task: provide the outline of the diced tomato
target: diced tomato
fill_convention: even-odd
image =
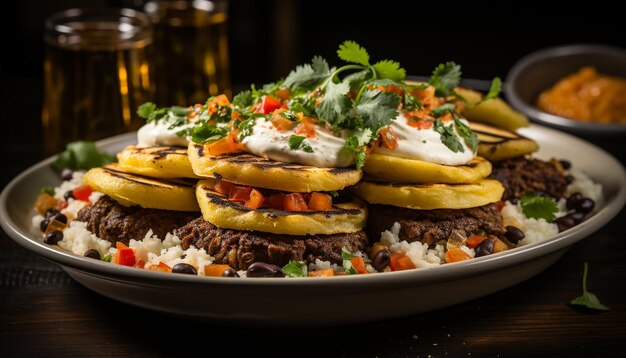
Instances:
[[[295,134],[300,135],[306,136],[308,138],[312,138],[316,137],[316,131],[315,127],[316,123],[316,120],[310,117],[303,117],[300,124],[297,126],[294,132]]]
[[[293,193],[285,195],[284,201],[284,210],[297,212],[300,211],[307,211],[308,207],[306,202],[303,197],[301,193]]]
[[[252,189],[249,195],[249,200],[245,201],[245,206],[251,209],[257,209],[262,206],[263,203],[265,198],[264,197],[262,193],[256,189]]]
[[[505,202],[501,200],[496,203],[498,211],[502,211],[502,210],[505,206]]]
[[[230,104],[230,102],[227,96],[223,94],[221,94],[212,99],[212,100],[210,104],[216,104],[220,106],[229,106]]]
[[[118,251],[114,254],[112,262],[126,266],[131,266],[131,267],[135,265],[136,261],[134,250],[121,242],[117,241],[116,243],[116,247]]]
[[[89,202],[89,198],[91,194],[92,194],[94,190],[89,186],[86,185],[82,185],[74,189],[72,193],[75,199],[86,202]]]
[[[324,211],[332,209],[332,197],[326,193],[313,192],[310,197],[308,204],[309,209],[313,210]]]
[[[160,262],[156,265],[151,265],[146,269],[150,270],[164,272],[171,272],[172,270],[173,269],[166,264],[162,262]]]
[[[275,193],[270,196],[268,200],[269,200],[270,207],[277,210],[284,210],[285,194],[281,193]]]
[[[379,135],[382,141],[382,144],[386,147],[390,149],[396,149],[398,145],[398,138],[391,127],[385,127],[380,130]]]
[[[378,86],[377,89],[384,92],[388,92],[393,93],[403,98],[404,98],[405,94],[404,88],[401,86],[393,85],[390,85],[386,86]]]
[[[137,259],[134,265],[133,266],[138,268],[142,268],[142,269],[144,268],[146,263],[145,260],[141,259]]]
[[[222,277],[225,270],[230,269],[234,271],[229,265],[221,264],[213,264],[209,265],[205,265],[204,270],[204,276]]]
[[[412,127],[422,130],[426,130],[432,128],[433,124],[433,121],[425,118],[423,119],[416,120],[412,119],[407,119],[407,124]]]
[[[214,186],[214,190],[220,194],[227,195],[228,195],[234,186],[234,184],[223,180],[219,180]]]
[[[275,93],[275,96],[282,100],[286,100],[290,98],[290,91],[288,87],[278,89]]]
[[[232,136],[228,136],[228,137],[220,139],[211,143],[205,144],[205,150],[212,156],[220,156],[218,155],[234,152],[239,149],[239,145],[237,144]]]
[[[446,261],[449,263],[461,261],[471,259],[470,255],[461,249],[459,248],[455,248],[448,250],[445,255]]]
[[[366,268],[364,261],[362,257],[356,257],[350,260],[352,266],[359,274],[363,274],[367,273]]]
[[[259,106],[258,110],[260,113],[267,114],[271,113],[277,109],[281,108],[281,102],[274,98],[266,95],[267,96],[263,96]]]
[[[390,259],[389,267],[394,271],[399,271],[403,270],[414,269],[415,267],[410,258],[406,255],[402,253],[392,253]]]
[[[419,88],[417,88],[413,89],[413,96],[415,96],[417,100],[422,101],[435,97],[435,89],[433,86],[429,86],[423,89]]]
[[[332,268],[328,268],[323,270],[309,271],[308,274],[309,277],[325,277],[334,276],[334,272]]]
[[[474,248],[482,242],[482,241],[486,239],[486,237],[484,236],[476,235],[472,235],[465,243],[466,246],[470,248]]]
[[[289,130],[293,127],[294,123],[294,122],[282,116],[281,113],[285,112],[287,110],[281,109],[277,109],[279,110],[274,111],[270,120],[272,124],[278,131],[282,131]]]
[[[253,189],[252,187],[246,186],[242,186],[234,185],[230,192],[229,193],[229,199],[233,201],[245,203],[246,202],[250,199],[250,195]]]

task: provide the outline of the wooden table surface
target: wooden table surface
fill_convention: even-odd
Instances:
[[[0,231],[0,357],[35,356],[178,356],[199,351],[201,356],[340,357],[527,357],[531,356],[588,357],[626,356],[626,211],[622,210],[618,217],[599,231],[575,245],[555,264],[530,280],[486,297],[430,313],[394,320],[354,326],[318,329],[266,330],[214,326],[209,323],[193,322],[140,309],[108,299],[81,286],[66,275],[59,267],[20,247],[4,233]],[[581,294],[581,278],[584,261],[590,266],[588,286],[611,310],[607,312],[586,312],[571,308],[567,302]],[[23,142],[22,148],[12,149],[21,155],[10,157],[3,167],[0,185],[4,186],[18,172],[41,158]],[[621,138],[595,141],[625,162],[626,156]],[[393,296],[387,301],[380,304],[393,304]]]

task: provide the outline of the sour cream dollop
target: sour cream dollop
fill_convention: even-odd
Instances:
[[[312,153],[305,152],[304,150],[294,150],[290,148],[289,139],[292,135],[296,135],[293,130],[278,131],[273,127],[272,123],[264,118],[258,118],[253,128],[253,133],[242,140],[242,144],[245,146],[245,150],[253,154],[274,160],[301,164],[320,167],[347,167],[355,164],[355,155],[345,148],[345,139],[349,133],[346,131],[337,135],[328,129],[316,126],[316,137],[305,139],[312,149]]]
[[[177,146],[187,146],[189,143],[185,137],[180,137],[175,134],[184,127],[177,127],[173,129],[168,129],[170,125],[168,124],[153,121],[146,124],[139,129],[137,134],[138,138],[138,145],[143,146],[156,146],[160,145]]]
[[[474,155],[473,151],[467,145],[454,126],[453,132],[465,150],[456,153],[451,150],[442,142],[440,134],[434,130],[434,126],[428,129],[420,129],[409,126],[407,122],[409,120],[401,113],[391,124],[390,126],[398,138],[397,142],[398,146],[394,149],[383,147],[375,147],[373,151],[380,154],[409,159],[419,160],[446,165],[462,165],[467,163],[473,159]],[[464,119],[460,120],[467,125],[469,123]],[[445,126],[450,126],[450,123],[444,123]]]

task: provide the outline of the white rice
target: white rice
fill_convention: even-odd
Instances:
[[[416,268],[424,268],[437,266],[441,264],[445,261],[444,248],[442,245],[436,245],[434,249],[429,249],[429,245],[416,241],[410,243],[406,241],[400,241],[399,237],[400,225],[397,221],[391,229],[386,231],[381,234],[381,242],[390,248],[391,253],[400,252],[405,254],[409,257]]]
[[[75,254],[83,256],[88,249],[94,249],[98,251],[102,257],[109,253],[109,249],[111,248],[111,243],[105,240],[100,239],[95,235],[87,230],[87,223],[78,221],[72,221],[68,227],[63,232],[63,239],[57,243],[62,248],[72,252]]]

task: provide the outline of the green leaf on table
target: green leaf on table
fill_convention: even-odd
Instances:
[[[603,311],[610,310],[610,308],[601,303],[597,297],[592,293],[587,290],[587,284],[588,264],[586,261],[584,264],[583,278],[582,283],[583,288],[583,292],[582,296],[577,297],[570,302],[570,304],[575,305],[583,306],[593,310],[601,310]]]
[[[555,214],[559,211],[555,200],[549,197],[542,196],[531,193],[526,193],[521,197],[520,202],[524,215],[529,218],[533,218],[537,219],[542,218],[551,223],[556,219]]]
[[[53,166],[56,170],[60,171],[66,168],[73,169],[81,169],[85,170],[105,165],[115,161],[115,157],[105,152],[99,150],[96,146],[94,142],[88,141],[78,141],[67,144],[65,151],[59,154]]]

